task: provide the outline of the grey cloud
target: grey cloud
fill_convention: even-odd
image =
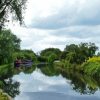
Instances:
[[[36,18],[38,19],[32,21],[31,25],[28,27],[32,27],[42,29],[58,29],[70,26],[83,25],[99,25],[100,23],[100,5],[99,7],[100,3],[100,0],[96,0],[91,2],[91,0],[87,0],[83,5],[81,4],[80,0],[76,0],[77,2],[72,6],[68,6],[67,3],[69,1],[66,1],[66,3],[57,13],[52,15],[45,18],[44,17],[40,18]]]
[[[56,36],[60,36],[61,38],[61,36],[69,38],[76,38],[83,39],[90,38],[94,37],[94,38],[99,36],[100,34],[100,25],[96,26],[77,26],[69,27],[61,29],[55,30],[52,32],[50,33]]]
[[[31,49],[36,52],[40,51],[46,48],[53,47],[58,48],[62,50],[64,49],[67,44],[73,44],[71,43],[79,44],[81,42],[91,42],[95,43],[99,48],[100,46],[100,25],[96,25],[98,26],[73,26],[65,28],[54,30],[48,31],[50,30],[40,30],[28,29],[26,28],[22,30],[18,28],[17,27],[16,31],[14,27],[13,30],[14,28],[13,32],[16,33],[17,36],[21,38],[22,42],[21,43],[21,48],[24,49]]]

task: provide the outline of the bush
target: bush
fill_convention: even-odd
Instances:
[[[89,62],[100,62],[100,57],[95,56],[91,58],[88,58],[90,59],[86,61]]]
[[[100,77],[100,57],[91,57],[93,58],[89,58],[89,60],[82,65],[83,71],[85,73],[88,75],[98,77]]]
[[[0,100],[11,100],[11,99],[7,94],[2,92],[2,90],[0,90]]]

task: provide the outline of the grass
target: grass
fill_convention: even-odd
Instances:
[[[11,100],[11,99],[7,94],[2,92],[2,90],[0,90],[0,100]]]

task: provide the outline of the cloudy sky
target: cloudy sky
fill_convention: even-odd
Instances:
[[[23,27],[18,25],[10,25],[11,30],[19,37],[20,37],[22,41],[21,46],[22,49],[31,49],[37,52],[44,49],[45,48],[52,47],[56,47],[61,49],[62,50],[64,49],[65,45],[73,43],[75,43],[77,44],[81,42],[92,42],[96,43],[96,45],[100,47],[100,5],[100,0],[28,0],[26,12],[24,18],[26,19],[24,19],[26,26],[27,27]]]

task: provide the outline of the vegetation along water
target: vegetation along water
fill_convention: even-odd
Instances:
[[[45,83],[47,77],[50,78],[56,77],[53,81],[52,85],[54,83],[55,83],[57,77],[59,80],[59,76],[62,80],[70,81],[69,84],[71,88],[70,91],[73,90],[81,94],[84,94],[86,99],[86,94],[94,94],[99,90],[100,86],[100,54],[98,50],[98,47],[93,43],[81,43],[77,45],[75,44],[66,45],[65,49],[62,52],[60,49],[56,48],[48,48],[44,50],[42,50],[39,54],[35,54],[32,50],[28,50],[26,49],[24,50],[20,49],[20,44],[21,40],[9,30],[5,30],[5,29],[0,32],[0,47],[3,47],[1,48],[0,49],[0,88],[2,92],[6,93],[5,97],[6,96],[8,95],[10,96],[4,98],[7,98],[3,100],[7,100],[8,98],[18,98],[18,94],[20,97],[20,92],[22,93],[21,87],[20,87],[22,83],[15,78],[15,76],[24,77],[20,74],[26,75],[24,76],[27,77],[27,75],[37,73],[41,75],[39,76],[45,76],[44,81]],[[60,87],[57,87],[57,93],[60,93],[60,89],[58,89],[62,87],[58,86]],[[0,98],[2,98],[3,93],[0,92]],[[83,96],[81,97],[75,97],[78,98],[84,98]],[[46,89],[48,90],[47,94],[48,92],[53,93],[49,91],[51,90]],[[61,88],[65,88],[68,86],[65,86]],[[16,66],[16,63],[20,65]],[[74,100],[72,95],[72,100]],[[38,84],[42,84],[41,82]],[[90,96],[88,97],[92,100],[90,97]],[[98,100],[97,98],[94,100]],[[57,85],[53,86],[56,87]],[[35,76],[38,77],[38,75]],[[40,90],[42,90],[41,87]],[[94,95],[93,98],[95,98]],[[33,90],[36,92],[34,89]],[[36,94],[39,95],[41,94]]]
[[[56,48],[48,48],[43,50],[38,54],[36,54],[33,50],[23,49],[22,50],[20,46],[21,40],[9,30],[5,27],[8,22],[9,24],[9,17],[13,16],[12,17],[12,21],[19,21],[20,25],[24,25],[23,20],[23,12],[26,8],[26,4],[27,0],[0,0],[0,100],[34,100],[47,100],[66,100],[64,99],[71,100],[100,100],[100,55],[99,48],[94,44],[96,43],[86,43],[74,44],[66,45],[65,49],[62,52],[60,49]],[[62,20],[59,22],[63,22]]]

